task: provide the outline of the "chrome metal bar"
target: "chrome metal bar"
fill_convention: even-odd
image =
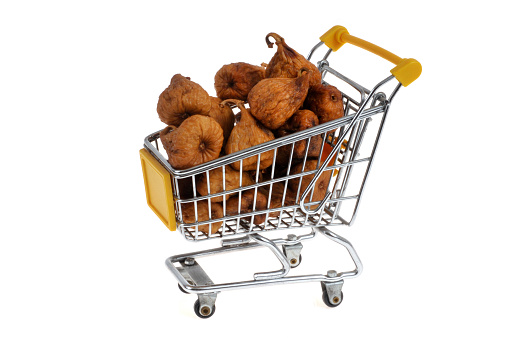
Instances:
[[[274,177],[274,165],[275,159],[276,154],[274,154],[273,162],[273,166],[271,174],[271,180],[270,178],[271,183],[269,185],[269,189],[267,199],[267,209],[270,209],[271,203],[272,192],[273,186],[274,183],[272,181]],[[269,215],[267,214],[264,221],[264,226],[267,226],[267,222],[269,218]]]
[[[321,41],[318,43],[313,47],[308,55],[307,60],[310,60],[313,54],[316,50],[317,49],[322,45],[325,43]]]
[[[221,166],[222,174],[222,181],[223,191],[226,191],[226,177],[225,166]],[[223,215],[226,215],[226,195],[225,193],[222,197],[223,213]],[[226,227],[222,227],[221,231],[223,236],[225,235]]]
[[[368,118],[364,123],[361,130],[358,134],[354,142],[354,149],[352,150],[349,162],[351,161],[355,161],[356,157],[358,156],[358,152],[366,131],[371,118]],[[351,172],[352,172],[353,166],[347,166],[344,173],[344,177],[340,190],[332,190],[336,192],[336,197],[343,197],[346,191],[348,184]],[[341,206],[341,202],[338,202],[335,213],[338,213]],[[359,126],[359,131],[361,128],[361,126]],[[372,158],[367,158],[370,160]]]
[[[361,185],[359,192],[359,196],[362,196],[362,194],[366,182],[370,172],[373,160],[377,150],[380,137],[384,127],[385,121],[390,105],[388,105],[387,104],[385,113],[382,115],[382,119],[378,131],[370,157],[371,159],[368,163],[368,168],[367,166],[366,171],[363,179]],[[357,212],[358,208],[361,198],[359,198],[356,203],[352,216],[350,223],[351,224],[353,223],[356,217]]]
[[[349,277],[338,276],[334,277],[328,277],[327,275],[317,274],[313,274],[293,276],[289,276],[273,279],[269,279],[246,281],[234,282],[217,284],[206,286],[194,286],[188,283],[183,277],[179,277],[179,273],[175,274],[175,273],[170,266],[171,263],[167,261],[167,265],[170,270],[176,277],[178,281],[183,287],[187,291],[191,293],[205,293],[225,291],[242,289],[261,286],[265,286],[279,284],[304,283],[305,282],[337,282]]]
[[[254,274],[254,280],[264,280],[269,279],[280,278],[285,276],[290,272],[291,267],[289,262],[285,256],[277,246],[274,242],[258,234],[250,234],[250,238],[259,244],[268,247],[276,256],[280,261],[283,267],[282,269],[276,271],[257,273]]]
[[[356,269],[351,271],[338,273],[337,277],[339,277],[342,279],[355,277],[362,273],[363,267],[362,263],[352,244],[344,238],[331,231],[324,226],[316,227],[316,229],[326,237],[334,241],[335,242],[340,244],[346,248],[350,256],[355,263]]]
[[[323,61],[327,60],[327,59],[330,55],[332,51],[333,50],[329,48],[325,55],[324,56],[322,60]]]
[[[399,83],[398,84],[393,91],[388,100],[389,102],[390,103],[391,103],[393,99],[401,87],[402,85],[403,84]]]

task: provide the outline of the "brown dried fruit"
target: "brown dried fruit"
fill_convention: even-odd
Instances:
[[[319,201],[323,200],[326,195],[332,174],[332,170],[325,170],[320,176],[316,182],[315,187],[313,193],[312,199],[310,199],[311,193],[308,194],[305,202],[311,202]],[[315,175],[315,173],[302,176],[302,181],[298,197],[300,199],[302,196],[304,191],[308,186],[311,182]],[[304,172],[310,171],[318,169],[317,165],[319,160],[307,160],[304,168]],[[288,184],[290,189],[296,194],[299,186],[300,177],[289,180]],[[303,163],[292,166],[290,173],[292,175],[297,174],[303,172]]]
[[[281,182],[277,182],[272,184],[272,188],[270,202],[270,209],[279,208],[283,206],[283,194],[284,196],[284,206],[290,206],[295,205],[296,202],[295,197],[295,193],[289,189],[287,185],[286,194],[284,190],[285,188],[285,183]],[[268,185],[263,187],[259,189],[268,197],[270,186]],[[268,214],[271,217],[280,217],[280,211],[274,211]]]
[[[211,117],[199,115],[195,115],[188,118],[177,128],[164,136],[163,145],[168,155],[168,162],[176,169],[186,169],[218,158],[223,144],[223,131],[220,125]]]
[[[221,218],[224,216],[223,212],[223,208],[221,204],[217,203],[211,203],[211,217],[209,217],[208,205],[208,201],[201,200],[197,202],[197,208],[198,218],[196,221],[194,202],[181,204],[182,210],[183,222],[187,224],[191,224],[199,222]],[[216,233],[221,227],[224,221],[219,221],[198,226],[198,230],[209,234],[209,225],[211,224],[211,234]],[[194,229],[194,227],[190,227],[190,231]]]
[[[236,124],[231,133],[225,148],[226,154],[231,154],[235,152],[244,150],[262,143],[270,141],[275,139],[273,133],[262,125],[255,119],[251,115],[250,110],[245,108],[244,104],[238,100],[227,100],[222,103],[233,103],[241,110],[240,115],[240,121]],[[268,151],[260,154],[260,170],[267,168],[272,164],[274,152],[272,151]],[[258,155],[255,155],[243,160],[242,171],[257,170],[257,165]],[[230,165],[236,170],[240,170],[240,161],[239,161]]]
[[[174,126],[168,126],[162,130],[159,135],[160,136],[160,140],[165,150],[167,150],[167,148],[169,145],[169,138],[170,132],[171,132],[177,128]]]
[[[211,117],[219,123],[223,130],[223,146],[225,145],[234,126],[235,120],[235,116],[230,106],[226,104],[222,104],[222,101],[218,98],[214,97],[210,97],[211,101],[211,108],[208,114]]]
[[[254,189],[253,189],[242,192],[240,202],[240,214],[254,211],[253,210],[253,206],[257,210],[265,210],[267,207],[267,197],[263,193],[258,190],[256,196],[256,204],[254,204]],[[234,216],[239,214],[238,210],[239,206],[239,199],[238,195],[229,199],[226,204],[226,216]],[[253,223],[257,225],[264,223],[266,218],[266,214],[261,214],[253,216]],[[250,222],[252,217],[249,216],[242,218]]]
[[[321,84],[321,74],[316,66],[309,61],[303,56],[287,45],[282,37],[275,33],[269,33],[266,37],[266,42],[269,48],[273,48],[273,43],[269,41],[269,37],[274,38],[277,46],[277,50],[267,66],[266,71],[266,78],[294,78],[298,76],[299,71],[303,68],[308,69],[310,74],[310,86]]]
[[[302,105],[306,97],[309,87],[309,72],[303,70],[298,78],[268,78],[261,81],[253,87],[248,96],[248,100],[251,110],[252,115],[266,127],[274,130],[280,128]]]
[[[265,70],[263,67],[257,66],[242,62],[238,62],[223,66],[216,74],[214,80],[214,86],[218,97],[223,100],[228,99],[236,99],[245,101],[249,92],[253,86],[265,77]]]
[[[276,136],[281,137],[319,125],[318,117],[310,110],[299,110],[282,126],[276,131]],[[320,152],[322,141],[322,135],[317,135],[310,138],[307,158],[318,157]],[[289,159],[292,152],[292,145],[290,144],[278,148],[276,162],[281,165],[289,164]],[[294,146],[292,160],[301,160],[305,157],[308,140],[296,141]]]
[[[304,103],[304,107],[314,112],[318,117],[320,125],[321,124],[343,117],[344,113],[342,94],[334,85],[322,85],[322,84],[309,89],[308,95]]]
[[[209,171],[210,190],[210,194],[213,194],[234,189],[251,185],[255,183],[248,172],[242,172],[242,180],[240,175],[240,171],[233,170],[229,165],[225,165],[225,177],[224,175],[226,189],[223,189],[223,172],[222,167]],[[206,174],[202,174],[197,180],[196,185],[196,189],[201,196],[209,195],[207,185],[207,178]],[[223,202],[223,196],[219,196],[211,198],[212,202]],[[226,194],[225,197],[227,201],[232,194]],[[242,185],[239,184],[242,181]]]
[[[208,93],[198,84],[185,77],[180,74],[177,74],[172,77],[170,85],[160,94],[157,106],[157,111],[161,121],[169,125],[179,126],[187,117],[197,114],[203,115],[207,115],[211,108],[211,103]]]

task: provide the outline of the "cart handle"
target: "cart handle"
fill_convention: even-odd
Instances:
[[[364,40],[351,35],[349,33],[345,27],[337,25],[333,27],[320,37],[320,40],[328,46],[332,51],[336,51],[346,43],[349,43],[373,53],[387,60],[396,65],[390,72],[403,86],[407,86],[418,78],[422,71],[422,66],[418,61],[412,58],[406,58],[404,59],[376,45]]]

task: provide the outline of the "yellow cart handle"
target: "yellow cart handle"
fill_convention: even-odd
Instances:
[[[422,71],[422,66],[417,60],[410,58],[406,58],[404,59],[376,45],[351,35],[349,33],[345,27],[337,25],[333,27],[320,37],[320,40],[325,43],[328,47],[334,51],[336,51],[346,43],[349,43],[373,53],[391,62],[397,66],[390,70],[392,75],[405,87],[417,79],[420,75]]]

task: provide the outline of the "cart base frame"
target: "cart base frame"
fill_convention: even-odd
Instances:
[[[198,297],[194,307],[195,313],[202,318],[209,318],[215,311],[215,302],[219,292],[229,290],[277,284],[309,282],[320,282],[322,289],[322,299],[327,306],[334,307],[339,305],[343,298],[342,287],[344,283],[344,279],[357,277],[362,271],[362,263],[352,244],[347,240],[323,226],[311,228],[311,233],[300,236],[291,234],[285,239],[277,239],[271,240],[258,234],[252,234],[237,238],[222,240],[222,247],[173,256],[166,259],[166,264],[177,280],[181,290],[186,293],[195,293]],[[255,273],[252,280],[217,284],[214,283],[199,264],[197,258],[234,251],[251,249],[265,247],[269,248],[282,264],[281,270]],[[354,270],[339,273],[334,270],[330,270],[325,274],[315,274],[287,276],[291,269],[298,266],[301,260],[302,241],[315,237],[317,232],[346,248],[355,266]]]

